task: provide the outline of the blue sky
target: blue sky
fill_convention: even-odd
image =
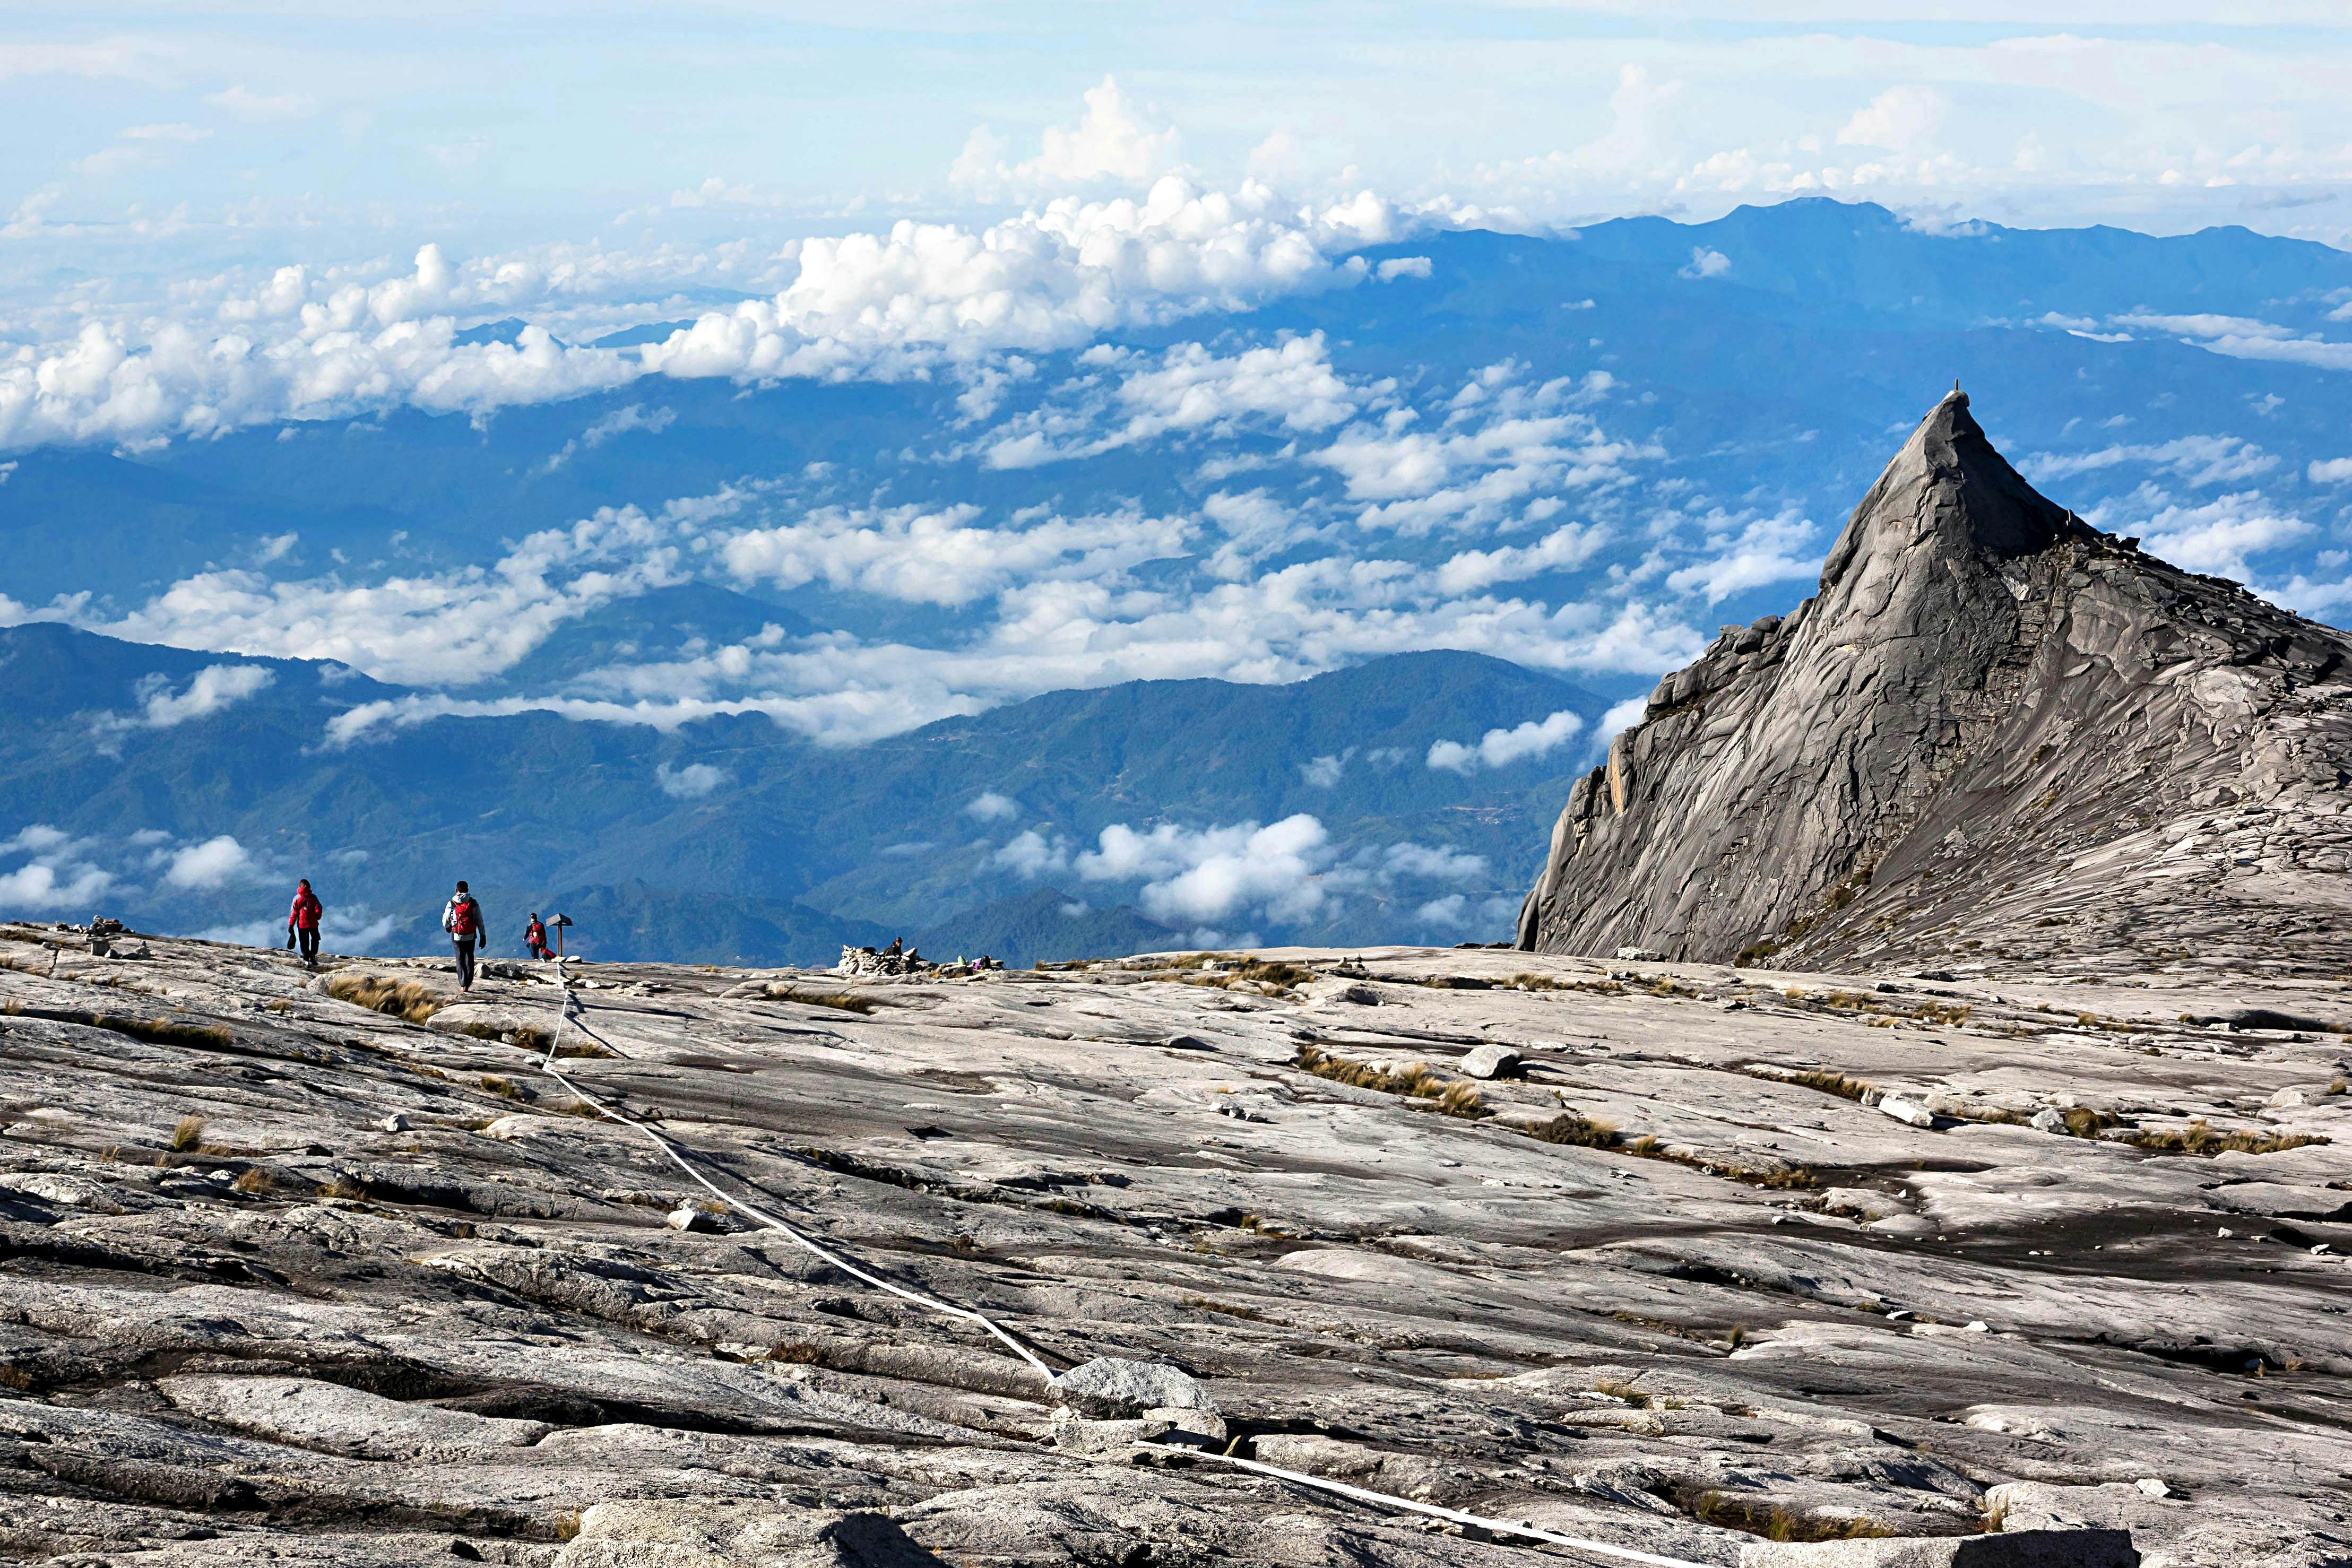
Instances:
[[[1154,162],[1227,189],[1253,172],[1308,198],[1368,186],[1398,202],[1444,201],[1549,224],[1640,210],[1700,216],[1791,189],[1838,189],[2028,224],[2102,218],[2159,232],[2221,221],[2340,241],[2352,145],[2340,109],[2352,61],[2352,26],[2333,0],[2017,4],[1761,3],[1191,5],[886,3],[854,7],[767,4],[419,5],[123,4],[0,16],[0,130],[11,152],[0,188],[16,252],[0,267],[91,273],[109,245],[136,244],[142,268],[166,256],[340,261],[428,237],[471,252],[562,238],[628,246],[720,235],[814,233],[887,215],[974,216],[1060,190],[1104,186]],[[1045,151],[1040,140],[1108,77],[1118,81],[1124,110]]]
[[[42,618],[230,660],[188,687],[131,693],[120,726],[197,723],[266,689],[235,655],[333,659],[414,690],[321,726],[331,747],[442,716],[540,710],[674,730],[739,712],[841,746],[1050,690],[1169,675],[1284,682],[1393,652],[1462,648],[1561,674],[1618,706],[1454,737],[1413,767],[1507,771],[1589,750],[1727,621],[1787,608],[1805,592],[1846,509],[1952,375],[1965,373],[1992,434],[2053,497],[2174,559],[2339,621],[2352,603],[2352,279],[2305,246],[2218,244],[2161,269],[2047,235],[2048,268],[1971,291],[2018,230],[2105,224],[2167,235],[2227,224],[2341,246],[2352,238],[2352,29],[2343,0],[1368,5],[467,5],[132,4],[0,14],[0,624]],[[688,589],[732,594],[734,621],[683,641],[642,640],[629,606]],[[1651,213],[1691,223],[1797,195],[1885,204],[1630,237],[1600,220]],[[1255,822],[1196,825],[1162,872],[1255,841]],[[563,633],[602,627],[609,662],[539,674]],[[1807,270],[1846,239],[1901,276]],[[1010,819],[989,829],[1050,863],[1076,851]],[[1368,758],[1315,758],[1336,780]]]

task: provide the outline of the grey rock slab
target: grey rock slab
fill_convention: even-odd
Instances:
[[[1098,1357],[1055,1375],[1051,1387],[1073,1408],[1097,1418],[1138,1417],[1156,1409],[1196,1410],[1215,1416],[1219,1406],[1203,1385],[1178,1367],[1113,1357]]]
[[[2126,1531],[2034,1531],[1919,1540],[1862,1540],[1811,1543],[1756,1542],[1741,1547],[1739,1568],[2138,1568],[2141,1560]]]
[[[586,1021],[618,1054],[563,1063],[578,1084],[658,1127],[711,1178],[906,1289],[986,1312],[1057,1367],[1107,1359],[1181,1371],[1212,1390],[1226,1431],[1360,1449],[1327,1458],[1377,1485],[1710,1564],[1737,1563],[1742,1536],[1694,1516],[1709,1489],[1916,1536],[1981,1522],[1976,1487],[2108,1483],[2142,1548],[2222,1568],[2320,1562],[2340,1528],[2323,1505],[2344,1463],[2327,1412],[2352,1364],[2334,1290],[2347,1265],[2251,1238],[2294,1220],[2241,1218],[2219,1195],[2267,1186],[2323,1194],[2341,1175],[2341,1145],[2206,1159],[1952,1119],[1948,1108],[2084,1106],[2135,1119],[2345,1134],[2343,1101],[2251,1112],[2283,1087],[2331,1082],[2342,1041],[2180,1025],[2179,1016],[2340,1015],[2340,986],[2210,967],[2189,974],[1979,976],[1887,994],[1853,973],[1777,975],[1733,1015],[1699,999],[1754,977],[1649,960],[1633,982],[1568,957],[1397,947],[1361,955],[1390,1007],[1357,1009],[1182,985],[1145,960],[970,983],[896,982],[868,1016],[720,995],[753,976],[681,966],[597,967]],[[250,968],[236,949],[154,938],[135,994],[91,981],[3,972],[0,1094],[21,1111],[0,1144],[0,1176],[94,1182],[122,1213],[10,1189],[0,1360],[16,1387],[0,1444],[58,1468],[41,1484],[104,1504],[48,1511],[42,1527],[83,1552],[128,1509],[146,1539],[206,1529],[308,1562],[250,1503],[302,1508],[311,1526],[443,1506],[481,1511],[551,1558],[560,1522],[598,1502],[757,1502],[816,1520],[881,1511],[942,1560],[1498,1563],[1524,1551],[1440,1534],[1124,1440],[1080,1453],[1084,1435],[1213,1427],[1207,1414],[1158,1402],[1095,1416],[1059,1397],[977,1325],[872,1290],[768,1233],[678,1234],[661,1217],[698,1190],[639,1134],[572,1115],[529,1051],[367,1011]],[[411,1412],[554,1427],[538,1441],[365,1458],[197,1415],[148,1377],[361,1387]],[[1486,1121],[1304,1071],[1300,1030],[1366,1061],[1454,1073],[1468,1050],[1507,1041],[1544,1063],[1538,1078],[1483,1080]],[[173,1126],[197,1113],[270,1184],[242,1193],[169,1153]],[[131,1002],[227,1037],[134,1039],[74,1019],[122,1015]],[[1569,1108],[1614,1123],[1624,1143],[1586,1147],[1530,1136]],[[1928,1105],[1941,1130],[1902,1124],[1807,1078]],[[1883,1211],[1867,1226],[1815,1208],[1841,1187]],[[1349,955],[1276,949],[1265,956],[1329,974]],[[524,1137],[469,1131],[519,1113]]]
[[[360,1458],[412,1460],[478,1458],[490,1450],[530,1447],[553,1429],[543,1422],[497,1418],[396,1401],[360,1390],[308,1379],[279,1377],[177,1376],[157,1380],[156,1388],[179,1409],[206,1421],[272,1440]]]
[[[937,1568],[940,1560],[908,1539],[898,1524],[881,1514],[780,1507],[773,1502],[691,1500],[598,1501],[580,1513],[577,1534],[554,1555],[550,1568]]]

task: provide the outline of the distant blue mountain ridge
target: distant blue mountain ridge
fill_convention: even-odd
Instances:
[[[709,720],[671,735],[635,726],[573,723],[547,714],[441,718],[338,748],[326,738],[329,719],[395,690],[329,664],[216,657],[35,624],[0,631],[0,686],[26,696],[0,738],[0,810],[17,823],[46,825],[79,849],[44,857],[68,883],[78,868],[107,873],[105,889],[57,912],[80,921],[103,911],[151,929],[268,935],[297,875],[310,875],[346,929],[371,927],[368,947],[407,950],[431,945],[449,881],[468,878],[502,929],[534,910],[573,916],[573,947],[593,956],[807,964],[896,936],[930,948],[1026,960],[1094,951],[1184,945],[1200,923],[1152,919],[1129,907],[1142,876],[1088,876],[1077,857],[1116,825],[1269,823],[1311,816],[1328,835],[1328,853],[1308,857],[1354,889],[1289,929],[1343,940],[1500,938],[1537,860],[1560,781],[1590,756],[1574,741],[1507,768],[1464,774],[1425,765],[1432,745],[1576,712],[1590,735],[1601,701],[1551,677],[1470,653],[1404,654],[1285,686],[1169,681],[1054,694],[849,749],[819,747],[757,716]],[[183,717],[168,707],[221,668],[268,674],[251,695]],[[222,874],[175,877],[176,859],[226,834],[244,855]],[[1022,833],[1042,847],[1029,861],[1003,852]],[[1421,917],[1415,907],[1449,898],[1463,913]]]
[[[0,906],[87,914],[91,901],[177,929],[250,930],[262,893],[303,868],[332,867],[353,940],[418,946],[453,874],[495,891],[494,915],[568,898],[607,953],[812,958],[884,933],[1055,956],[1075,945],[1282,936],[1347,942],[1498,937],[1608,709],[1644,692],[1723,624],[1789,609],[1903,433],[1957,379],[2000,448],[2052,498],[2185,566],[2234,577],[2324,620],[2352,602],[2352,255],[2232,228],[2184,235],[1912,224],[1873,205],[1801,200],[1697,225],[1626,218],[1563,235],[1428,233],[1365,252],[1378,281],[1114,332],[1090,347],[940,364],[919,377],[761,382],[664,378],[473,419],[398,408],[134,453],[54,446],[14,455],[0,482],[0,596],[110,636],[29,623],[5,633],[12,712],[0,777]],[[586,700],[659,727],[514,709]],[[349,745],[327,727],[367,703],[388,706]],[[682,323],[652,319],[600,344],[657,342]],[[469,323],[470,341],[514,342],[523,320]],[[415,718],[448,698],[475,715]]]

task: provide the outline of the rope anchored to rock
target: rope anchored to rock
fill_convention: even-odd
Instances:
[[[612,1048],[574,1019],[578,1003],[560,958],[557,962],[562,994],[557,1028],[537,1069],[603,1117],[637,1132],[715,1198],[855,1280],[935,1312],[980,1326],[1013,1351],[1056,1392],[1069,1385],[1069,1378],[1102,1367],[1125,1365],[1108,1359],[1089,1364],[1073,1375],[1058,1375],[1007,1330],[984,1314],[896,1284],[856,1266],[778,1218],[712,1184],[666,1136],[588,1094],[553,1066],[566,1024],[572,1024],[608,1051]],[[1149,1450],[1221,1464],[1297,1486],[1391,1510],[1440,1520],[1497,1535],[1534,1541],[1658,1568],[1706,1568],[1703,1564],[1546,1530],[1529,1523],[1496,1519],[1381,1492],[1193,1446],[1139,1439],[1133,1445]],[[1147,1374],[1169,1369],[1138,1365],[1133,1370]]]
[[[670,1142],[650,1127],[611,1108],[586,1092],[553,1066],[565,1022],[571,1021],[575,1002],[566,981],[557,1027],[538,1069],[602,1116],[639,1132],[688,1176],[719,1200],[780,1235],[828,1265],[863,1282],[928,1310],[982,1326],[1051,1384],[1055,1372],[1024,1344],[984,1314],[911,1291],[868,1272],[841,1258],[784,1221],[743,1200],[725,1193],[704,1176]]]

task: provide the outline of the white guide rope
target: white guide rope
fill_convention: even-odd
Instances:
[[[661,1134],[595,1100],[552,1066],[563,1026],[571,1012],[572,998],[567,985],[560,1009],[559,1025],[539,1070],[604,1116],[641,1133],[694,1181],[723,1203],[754,1219],[837,1270],[866,1284],[939,1313],[975,1323],[1000,1340],[1050,1384],[1055,1374],[1037,1355],[992,1320],[978,1312],[947,1303],[902,1287],[861,1270],[825,1249],[782,1220],[715,1186]]]
[[[1479,1528],[1489,1532],[1512,1535],[1666,1568],[1705,1568],[1686,1560],[1660,1555],[1544,1530],[1532,1524],[1502,1521],[1378,1492],[1301,1472],[1293,1471],[1251,1460],[1187,1447],[1142,1439],[1136,1446],[1174,1454],[1181,1454],[1378,1505]]]
[[[986,1315],[893,1284],[853,1265],[780,1219],[714,1186],[663,1134],[597,1101],[553,1067],[564,1023],[570,1021],[575,999],[558,959],[562,991],[557,1030],[537,1068],[601,1115],[639,1132],[692,1179],[719,1201],[763,1225],[849,1277],[936,1312],[978,1324],[1013,1351],[1051,1385],[1055,1375],[1035,1354]],[[1486,1531],[1663,1568],[1704,1568],[1707,1565],[1539,1529],[1533,1525],[1472,1514],[1200,1448],[1140,1440],[1134,1446],[1221,1464],[1376,1506],[1438,1519]]]

